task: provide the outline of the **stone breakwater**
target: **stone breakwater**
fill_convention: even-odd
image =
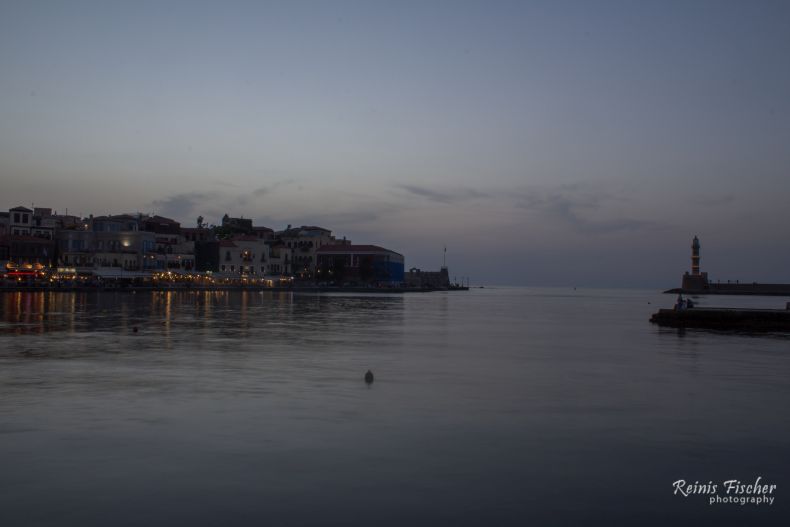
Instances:
[[[673,309],[661,309],[650,317],[650,322],[662,326],[681,328],[702,328],[722,330],[763,331],[790,331],[790,310],[764,309],[699,308],[677,310]]]

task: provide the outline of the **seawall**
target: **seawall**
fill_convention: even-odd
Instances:
[[[764,284],[756,283],[712,283],[708,284],[702,288],[675,288],[664,291],[664,293],[673,294],[717,295],[750,295],[773,296],[790,296],[790,284]]]
[[[722,330],[761,331],[790,331],[790,309],[781,310],[773,309],[741,309],[719,308],[692,308],[683,310],[667,309],[661,309],[650,318],[650,322],[663,326],[682,328],[702,328]]]

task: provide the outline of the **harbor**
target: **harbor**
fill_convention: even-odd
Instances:
[[[468,290],[469,278],[462,276],[460,282],[450,278],[444,249],[441,268],[437,271],[412,267],[406,272],[404,254],[378,245],[353,243],[345,236],[335,236],[332,230],[313,225],[288,226],[281,231],[255,224],[251,218],[223,216],[219,225],[207,225],[200,216],[195,227],[186,227],[174,219],[152,214],[127,214],[78,216],[58,213],[51,208],[18,206],[0,213],[0,291],[159,290],[262,290],[312,292],[395,293]]]
[[[715,282],[709,279],[707,272],[701,271],[700,263],[701,259],[700,251],[701,247],[699,239],[696,235],[692,241],[691,266],[691,272],[685,272],[682,278],[681,287],[668,289],[663,293],[670,294],[724,295],[786,296],[790,296],[790,283],[774,283],[742,282],[738,280],[728,280],[723,283],[719,281]]]
[[[661,326],[677,328],[697,328],[727,331],[761,332],[772,331],[790,331],[790,302],[785,303],[785,309],[773,308],[699,306],[688,296],[698,299],[707,295],[734,296],[748,295],[753,296],[779,296],[790,297],[790,284],[778,284],[742,283],[729,281],[725,284],[711,282],[708,277],[708,273],[700,270],[700,252],[701,246],[699,238],[694,236],[691,247],[691,272],[684,273],[681,287],[664,291],[665,294],[677,294],[678,298],[673,308],[660,310],[651,316],[650,322]],[[684,293],[688,298],[683,298]]]

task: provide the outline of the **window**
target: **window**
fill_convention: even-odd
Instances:
[[[231,256],[230,251],[226,251],[225,261],[229,261],[231,260]]]
[[[20,221],[20,214],[18,213],[14,213],[14,223],[19,223]]]
[[[27,214],[23,214],[22,217],[23,223],[28,223],[29,221],[29,215]]]
[[[221,265],[221,271],[223,271],[223,273],[226,269],[226,267],[223,263],[223,265]]]
[[[235,271],[235,265],[231,265],[230,268],[231,271]]]
[[[260,269],[261,273],[265,273],[265,266],[261,266]]]

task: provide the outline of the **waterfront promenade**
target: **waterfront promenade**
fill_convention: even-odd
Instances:
[[[54,284],[23,285],[11,284],[2,284],[0,288],[0,293],[7,292],[71,292],[80,291],[93,292],[97,291],[104,292],[170,291],[261,291],[307,293],[420,293],[442,291],[468,291],[469,287],[456,285],[445,288],[428,287],[424,288],[406,287],[335,286],[317,285],[270,286],[259,284],[213,284],[209,285],[177,284],[135,285],[107,284],[76,284],[72,285]]]

